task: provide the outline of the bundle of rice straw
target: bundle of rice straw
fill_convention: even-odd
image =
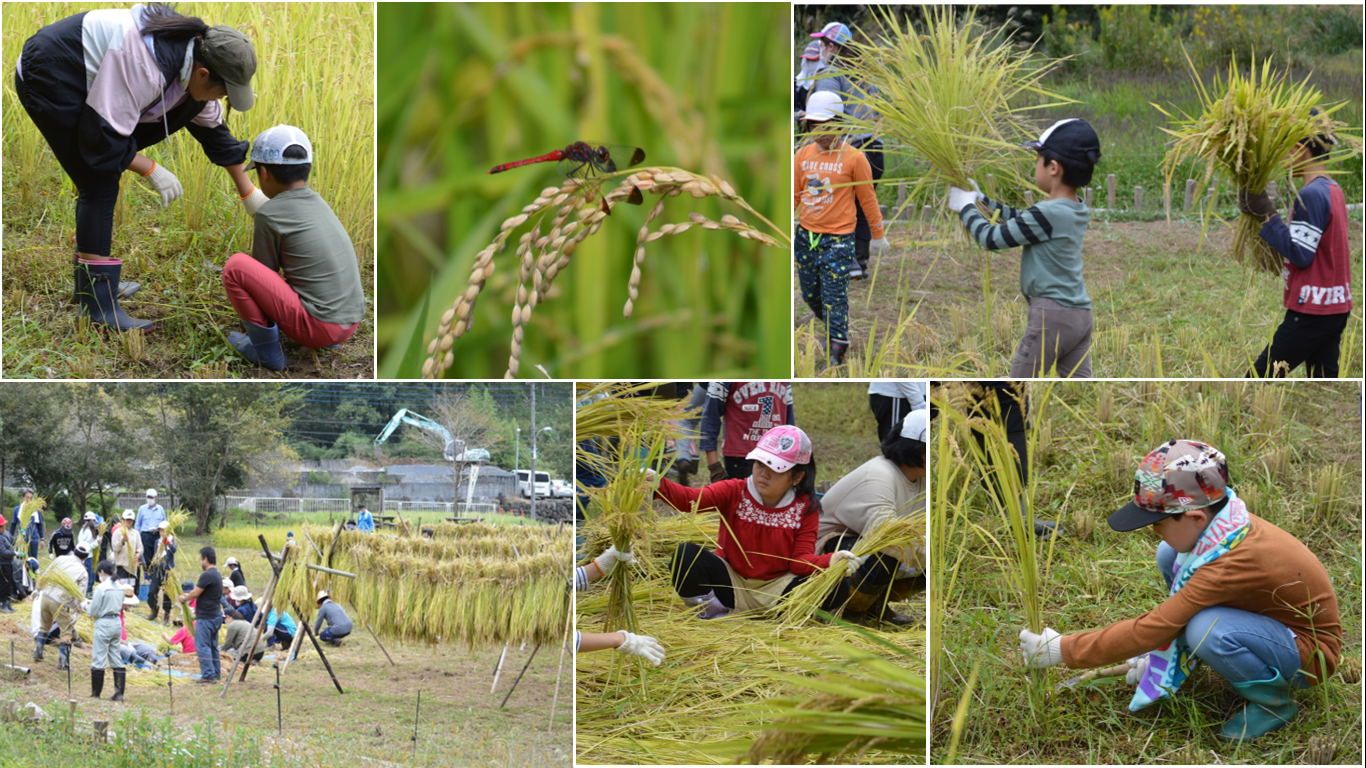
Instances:
[[[85,599],[85,595],[75,580],[63,569],[53,561],[36,579],[36,585],[39,591],[44,590],[50,587],[55,587],[64,593],[78,604]],[[33,599],[39,599],[36,594]]]
[[[804,764],[814,757],[819,764],[861,763],[870,749],[891,753],[923,756],[926,751],[926,685],[924,677],[911,670],[920,663],[911,650],[864,631],[856,630],[863,637],[880,645],[882,653],[875,653],[844,642],[834,642],[818,651],[798,648],[791,649],[805,657],[797,664],[815,677],[785,673],[773,675],[798,689],[799,693],[774,700],[775,717],[755,739],[746,756],[746,763]]]
[[[984,180],[985,173],[995,174],[1007,188],[1034,188],[1032,174],[1023,173],[1025,155],[1018,148],[1022,141],[1037,136],[1036,126],[1024,116],[1026,110],[1057,106],[1073,101],[1042,88],[1040,83],[1060,63],[1034,55],[1031,47],[1020,50],[1002,29],[988,33],[968,10],[959,24],[952,6],[924,8],[924,32],[897,18],[892,8],[872,7],[881,28],[881,39],[867,44],[851,43],[854,56],[837,66],[836,73],[846,73],[868,92],[864,97],[846,96],[846,116],[854,105],[866,105],[881,116],[875,119],[847,117],[834,129],[854,133],[872,132],[885,137],[886,154],[903,154],[929,162],[929,171],[910,182],[908,200],[923,199],[917,193],[928,186],[934,195],[946,194],[948,185],[970,190],[970,179]],[[1026,104],[1028,94],[1043,103]]]
[[[320,561],[311,547],[303,546],[293,554],[274,596],[277,606],[291,607],[296,616],[305,620],[316,610],[315,586],[326,587],[335,601],[355,608],[356,619],[369,625],[376,634],[389,638],[430,643],[460,641],[474,648],[521,642],[558,643],[566,611],[573,543],[570,529],[550,526],[492,526],[479,524],[445,529],[443,540],[427,541],[419,537],[400,538],[350,531],[341,532],[330,554],[330,568],[357,574],[355,579],[331,576],[308,570],[304,563]],[[320,547],[331,544],[333,530],[308,524],[302,528]]]
[[[897,549],[919,548],[923,553],[926,530],[923,508],[919,504],[923,500],[917,499],[911,502],[917,506],[906,515],[890,518],[860,538],[850,551],[856,556],[870,556],[890,549],[894,556],[907,557]],[[783,597],[773,609],[781,613],[781,626],[787,627],[800,626],[809,622],[824,601],[847,572],[843,562],[813,574]]]
[[[1314,162],[1334,163],[1361,154],[1361,137],[1342,134],[1345,124],[1332,118],[1332,114],[1347,104],[1321,105],[1322,94],[1305,80],[1297,84],[1289,81],[1287,72],[1272,70],[1270,57],[1263,60],[1259,69],[1255,58],[1246,73],[1238,68],[1236,58],[1231,58],[1227,80],[1217,79],[1207,90],[1188,54],[1185,58],[1199,94],[1202,112],[1194,117],[1182,112],[1179,119],[1154,102],[1153,106],[1171,119],[1173,127],[1162,129],[1174,138],[1164,162],[1169,185],[1180,163],[1191,158],[1203,162],[1205,167],[1200,189],[1206,188],[1217,173],[1237,188],[1262,194],[1272,178],[1284,178],[1291,172],[1284,159],[1301,140],[1320,135],[1337,140],[1328,156]],[[1240,213],[1234,228],[1231,255],[1241,263],[1250,249],[1253,268],[1280,275],[1284,258],[1259,236],[1262,222],[1255,216]],[[1309,114],[1317,106],[1318,115]]]

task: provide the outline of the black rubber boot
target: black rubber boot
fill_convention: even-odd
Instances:
[[[44,655],[45,638],[41,637],[35,638],[35,647],[33,653],[33,661],[38,662],[43,661]]]
[[[70,645],[67,643],[62,643],[59,647],[59,659],[58,670],[66,670],[70,669]]]
[[[79,263],[75,269],[80,312],[89,316],[93,322],[113,328],[120,331],[132,329],[147,331],[153,330],[154,323],[134,318],[122,311],[112,287],[117,285],[123,261],[112,259],[102,264]]]
[[[869,614],[874,602],[880,595],[856,590],[852,593],[847,601],[841,614],[841,618],[852,623],[867,626],[876,625],[876,621]]]
[[[127,282],[119,282],[117,296],[118,300],[125,300],[131,297],[139,291],[141,287],[139,283],[129,281]],[[69,303],[73,305],[79,305],[79,296],[83,289],[81,275],[78,271],[76,278],[74,291]],[[73,254],[73,267],[79,266],[79,254]]]
[[[105,670],[92,668],[91,673],[91,678],[92,698],[100,698],[104,684]]]
[[[828,355],[828,365],[832,368],[843,364],[850,344],[846,341],[838,341],[832,340],[829,342]]]
[[[1056,522],[1036,518],[1034,524],[1034,533],[1037,539],[1047,540],[1059,532]]]
[[[124,697],[124,693],[126,681],[126,669],[115,668],[113,671],[115,686],[115,692],[110,701],[122,701]]]

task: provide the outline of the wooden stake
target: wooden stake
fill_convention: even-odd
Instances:
[[[1116,176],[1113,174],[1107,174],[1107,207],[1109,211],[1115,210],[1116,182]]]
[[[533,660],[537,652],[542,644],[537,643],[526,663],[503,700],[500,705],[500,709],[505,708],[507,702]]]
[[[562,639],[561,652],[554,695],[547,731],[549,734],[553,728],[554,716],[557,705],[559,692],[568,640],[568,636],[572,622],[573,612],[573,601],[569,601],[569,607],[566,617],[564,634]]]
[[[1142,206],[1143,193],[1144,189],[1141,185],[1134,188],[1134,207],[1135,211],[1141,210]]]
[[[106,721],[98,720],[94,722],[94,732],[97,742],[102,744],[108,742],[107,733],[108,722]]]
[[[1189,211],[1191,207],[1193,200],[1196,182],[1192,179],[1187,179],[1186,181],[1184,198],[1183,203],[1183,211]]]
[[[391,664],[391,665],[396,666],[396,664],[386,649],[372,630],[367,622],[365,625],[367,631],[375,641]]]

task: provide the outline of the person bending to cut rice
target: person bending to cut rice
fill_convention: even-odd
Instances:
[[[140,290],[137,283],[119,283],[123,262],[112,254],[114,215],[122,174],[128,170],[145,179],[165,207],[183,195],[182,185],[171,170],[140,153],[185,127],[202,148],[210,162],[225,169],[248,213],[254,213],[267,198],[255,189],[242,168],[248,147],[227,129],[219,99],[228,98],[230,110],[249,111],[255,102],[250,83],[257,65],[253,44],[240,32],[228,26],[209,26],[199,18],[177,14],[169,4],[155,3],[128,8],[86,11],[45,26],[26,40],[15,67],[16,96],[76,189],[74,275],[76,304],[93,322],[120,330],[153,330],[153,322],[129,317],[118,304]]]
[[[1342,630],[1335,590],[1324,567],[1304,543],[1252,512],[1230,487],[1226,459],[1215,447],[1189,440],[1172,440],[1149,453],[1136,471],[1134,500],[1108,518],[1110,527],[1123,533],[1153,526],[1162,540],[1155,557],[1170,596],[1153,610],[1098,630],[1064,636],[1047,627],[1041,634],[1020,631],[1020,649],[1028,667],[1041,668],[1062,664],[1074,670],[1101,667],[1128,661],[1128,682],[1139,685],[1129,706],[1132,712],[1175,694],[1201,660],[1205,662],[1248,702],[1218,730],[1222,738],[1244,743],[1290,724],[1298,710],[1293,691],[1322,683],[1334,673],[1341,654]]]
[[[949,207],[959,214],[969,233],[985,248],[993,251],[1023,247],[1020,265],[1020,290],[1029,303],[1028,326],[1013,355],[1010,372],[1011,379],[1050,376],[1090,378],[1092,370],[1091,349],[1093,326],[1092,308],[1083,277],[1082,245],[1090,214],[1076,192],[1090,183],[1095,165],[1101,157],[1099,137],[1085,120],[1074,118],[1056,122],[1037,139],[1021,146],[1038,152],[1033,181],[1048,197],[1023,211],[986,198],[980,191],[950,188]],[[992,216],[999,214],[999,223],[990,222],[977,208],[979,201]]]
[[[655,637],[633,634],[625,630],[607,633],[583,633],[575,630],[575,653],[615,649],[626,655],[643,657],[658,667],[665,657],[665,650]],[[619,553],[613,545],[585,566],[576,567],[574,586],[576,591],[586,591],[590,582],[600,579],[611,573],[617,562],[630,563],[634,555],[630,552]]]
[[[764,611],[818,570],[833,567],[860,567],[864,560],[847,551],[816,555],[815,550],[821,506],[815,495],[815,465],[810,438],[796,426],[784,425],[769,430],[746,457],[753,463],[749,477],[719,481],[697,490],[660,478],[655,496],[681,512],[719,511],[722,519],[715,553],[688,541],[676,548],[670,563],[673,586],[687,605],[699,607],[700,618],[717,618],[732,612]],[[821,604],[829,612],[844,604],[849,594],[848,580],[841,580]]]
[[[1239,190],[1239,209],[1264,221],[1259,235],[1284,258],[1284,317],[1269,344],[1254,363],[1248,377],[1283,377],[1303,363],[1309,378],[1338,378],[1340,342],[1353,308],[1350,269],[1351,258],[1346,203],[1341,187],[1327,175],[1325,159],[1337,142],[1331,135],[1320,135],[1304,139],[1286,159],[1302,186],[1293,201],[1289,224],[1282,220],[1268,196]]]
[[[314,157],[309,138],[295,126],[278,125],[261,133],[253,142],[247,170],[256,170],[261,190],[268,199],[256,210],[252,254],[236,253],[229,258],[222,271],[222,284],[247,333],[229,333],[228,340],[247,360],[273,371],[284,371],[289,362],[281,345],[280,332],[309,349],[337,345],[353,336],[365,314],[366,300],[355,249],[348,233],[326,201],[307,185]]]
[[[836,482],[821,499],[822,511],[817,532],[816,551],[829,553],[853,549],[858,540],[894,518],[925,515],[926,444],[930,411],[922,408],[909,412],[897,431],[890,433],[881,443],[881,455],[866,462]],[[923,569],[926,554],[922,545],[884,550],[869,556],[850,577],[852,593],[844,607],[842,618],[856,623],[872,625],[880,620],[896,626],[905,626],[914,622],[911,618],[895,611],[889,604],[902,601],[925,588]]]

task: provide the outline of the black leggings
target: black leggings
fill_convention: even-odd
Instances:
[[[886,440],[889,433],[899,432],[903,421],[912,408],[908,398],[893,397],[877,394],[869,394],[869,406],[876,419],[878,439],[880,444]]]
[[[1303,363],[1306,367],[1306,375],[1310,378],[1338,378],[1341,338],[1350,317],[1349,313],[1329,315],[1311,315],[1287,309],[1283,321],[1274,334],[1272,342],[1261,353],[1248,377],[1284,377]],[[1285,364],[1289,369],[1272,370],[1270,361]]]
[[[871,229],[866,214],[856,196],[855,254],[861,265],[866,263],[869,257],[869,249],[871,238]],[[870,165],[874,183],[871,188],[876,191],[876,181],[881,179],[884,173],[883,145],[880,139],[868,138],[853,145],[861,150]]]
[[[686,542],[677,547],[670,563],[673,586],[681,597],[700,597],[714,590],[717,599],[728,608],[735,609],[735,594],[725,562],[711,551],[697,544]],[[850,593],[847,579],[842,579],[822,603],[821,609],[832,612],[847,601]],[[797,576],[784,589],[784,596],[806,580],[808,576]]]
[[[52,119],[29,97],[23,81],[16,72],[15,87],[19,100],[50,147],[58,162],[77,188],[76,219],[77,248],[79,252],[107,257],[111,254],[114,211],[118,196],[121,173],[96,172],[84,160],[80,151],[78,134],[74,125],[63,125]]]
[[[853,590],[872,593],[884,588],[892,581],[901,561],[878,552],[866,558],[862,566],[849,578]],[[823,553],[829,554],[842,550],[852,550],[860,537],[852,532],[847,532],[828,540],[823,549]]]

